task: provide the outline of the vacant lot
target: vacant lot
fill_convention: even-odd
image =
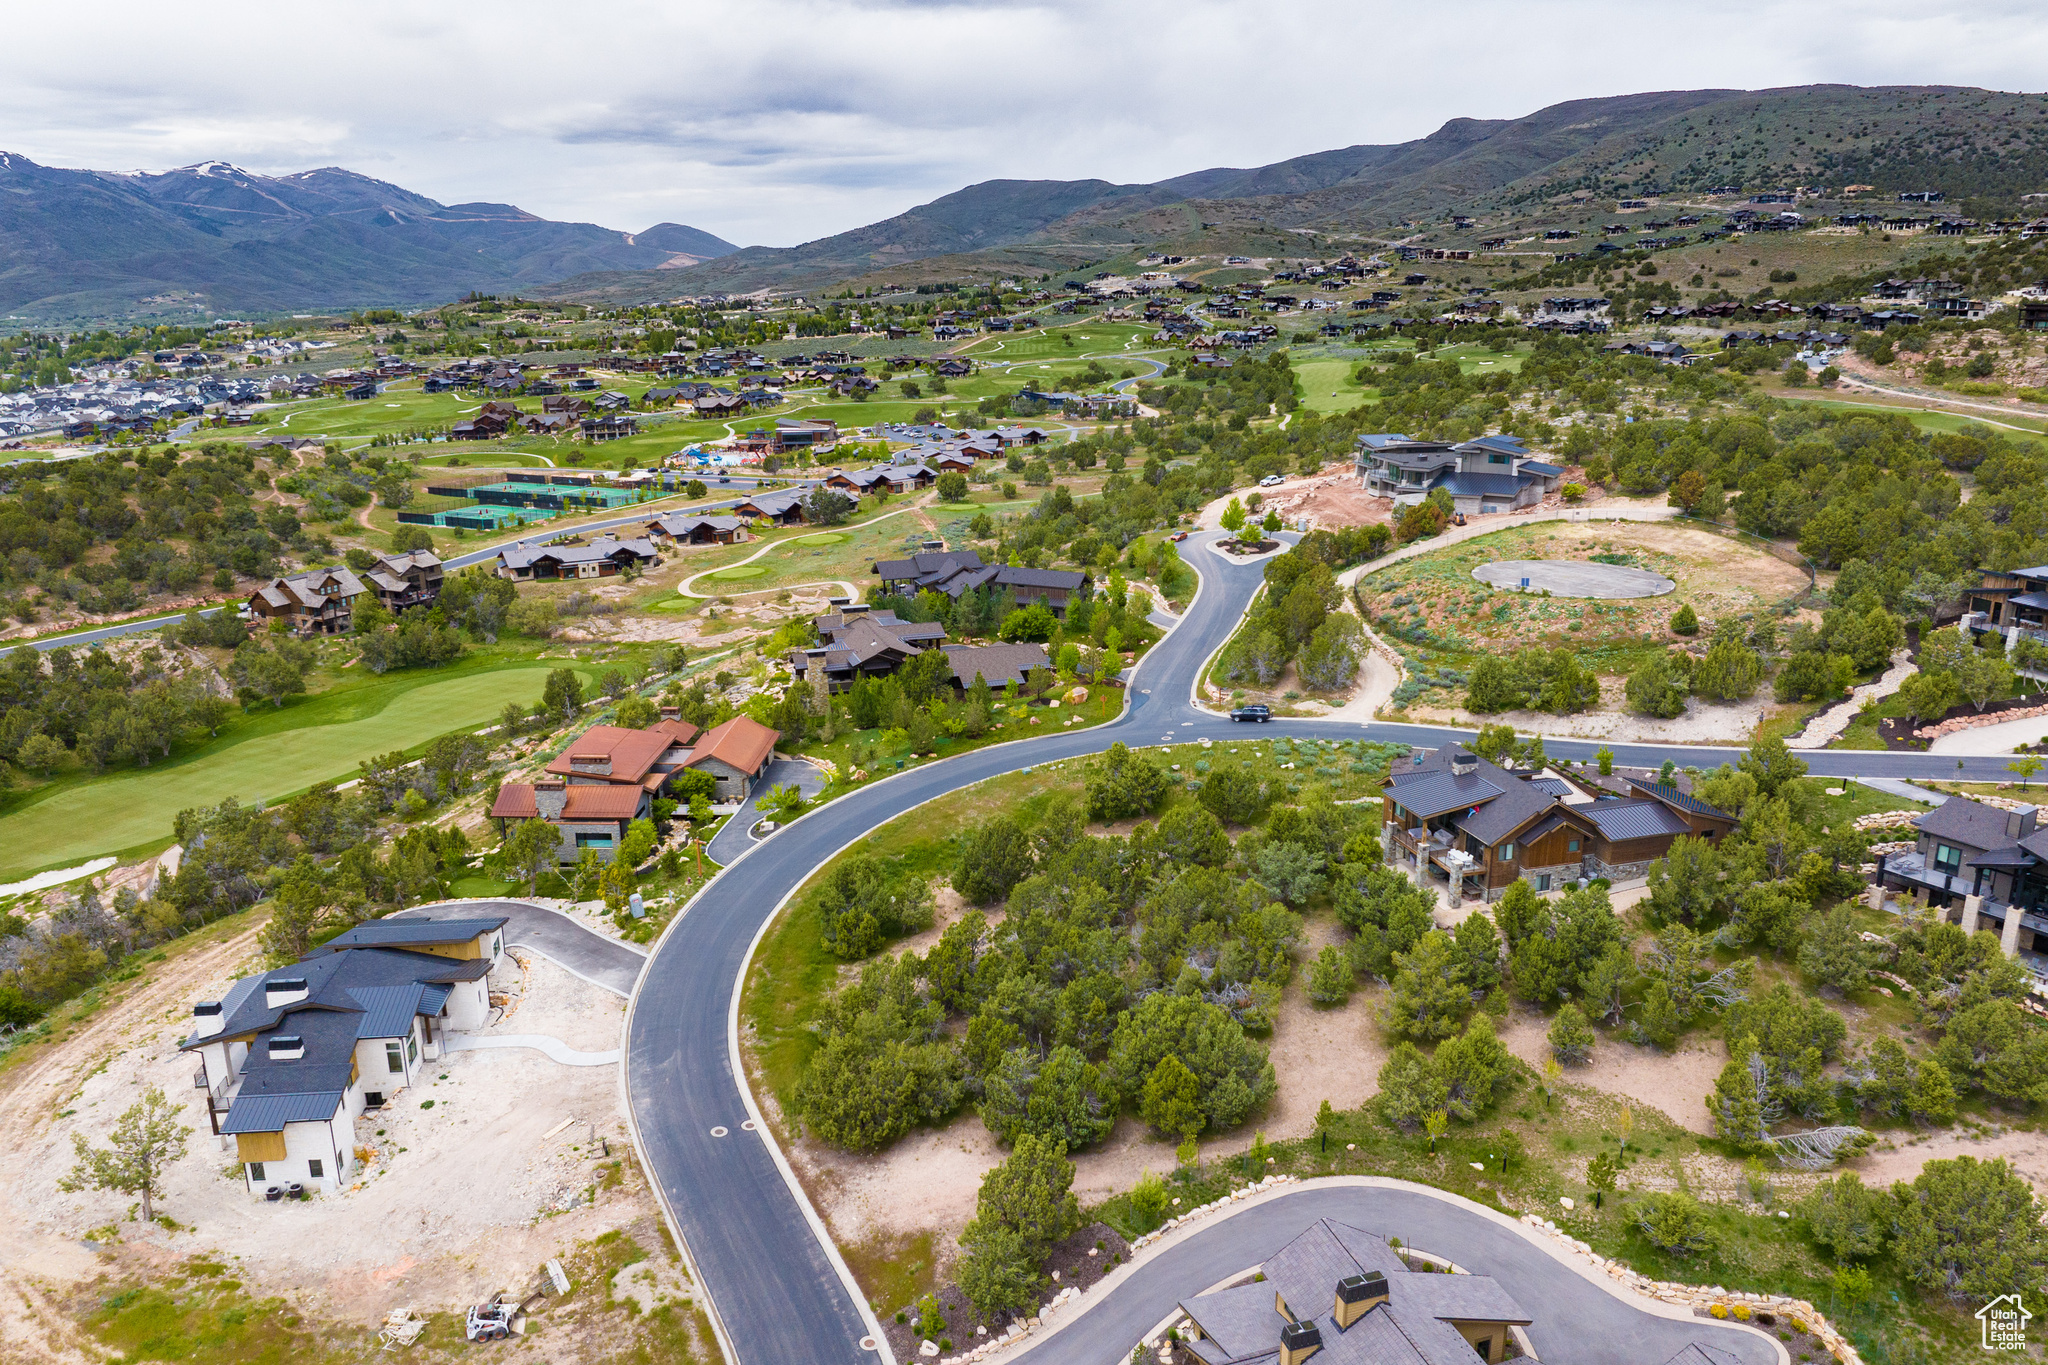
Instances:
[[[1671,640],[1668,621],[1681,605],[1691,605],[1703,624],[1768,610],[1807,587],[1805,572],[1754,547],[1703,530],[1655,523],[1581,524],[1538,523],[1484,536],[1369,573],[1358,582],[1363,602],[1386,631],[1412,639],[1420,632],[1435,639],[1457,642],[1474,651],[1565,644],[1577,649],[1612,642]],[[1493,588],[1472,578],[1473,569],[1495,560],[1577,560],[1611,563],[1661,574],[1677,583],[1674,591],[1661,597],[1608,603],[1538,596]]]

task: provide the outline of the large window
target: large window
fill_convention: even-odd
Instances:
[[[260,1162],[252,1162],[248,1164],[249,1179],[253,1182],[262,1182],[266,1179],[264,1163]]]
[[[394,1074],[402,1073],[405,1069],[403,1052],[400,1044],[396,1041],[389,1041],[386,1046],[388,1070]]]
[[[1516,854],[1516,845],[1512,842],[1508,842],[1499,846],[1499,858],[1503,861],[1514,861]]]
[[[1962,851],[1955,847],[1943,844],[1936,844],[1934,866],[1937,871],[1951,876],[1959,871],[1962,860]]]
[[[577,848],[611,849],[614,844],[614,837],[609,834],[588,834],[580,833],[575,836]]]

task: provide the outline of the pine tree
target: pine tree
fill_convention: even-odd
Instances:
[[[1566,1002],[1560,1009],[1547,1035],[1551,1049],[1558,1061],[1570,1064],[1580,1064],[1587,1060],[1596,1041],[1596,1036],[1579,1007],[1575,1003]]]
[[[1670,621],[1670,629],[1676,634],[1689,637],[1695,635],[1699,629],[1699,621],[1692,606],[1687,603],[1681,605]]]
[[[61,1190],[103,1189],[139,1197],[142,1222],[153,1222],[153,1201],[163,1195],[163,1171],[184,1154],[191,1129],[177,1123],[178,1112],[161,1087],[151,1087],[140,1100],[119,1116],[106,1149],[92,1149],[83,1134],[74,1134],[74,1148],[78,1160],[71,1173],[57,1183]]]
[[[1941,1126],[1952,1123],[1956,1116],[1956,1090],[1948,1072],[1940,1063],[1929,1059],[1919,1063],[1907,1108],[1915,1119],[1934,1125]]]
[[[1743,1151],[1753,1150],[1762,1146],[1767,1136],[1769,1115],[1765,1107],[1767,1074],[1754,1037],[1744,1036],[1730,1048],[1730,1059],[1717,1079],[1714,1090],[1706,1099],[1706,1105],[1713,1117],[1716,1135]]]

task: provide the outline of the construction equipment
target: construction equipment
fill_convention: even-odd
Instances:
[[[468,1341],[502,1340],[511,1334],[513,1321],[519,1310],[519,1305],[508,1303],[501,1292],[484,1304],[471,1306],[467,1312],[465,1332]]]

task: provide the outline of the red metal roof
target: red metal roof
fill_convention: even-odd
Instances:
[[[779,733],[741,714],[705,733],[683,765],[690,768],[714,757],[737,770],[751,775],[758,773],[767,760],[779,738]]]

